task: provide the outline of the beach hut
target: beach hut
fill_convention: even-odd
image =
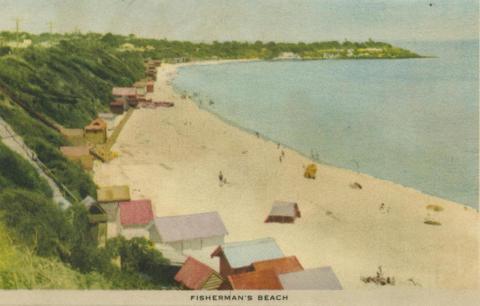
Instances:
[[[254,290],[277,289],[281,289],[283,288],[278,277],[279,274],[302,271],[303,267],[295,256],[288,257],[284,257],[276,259],[265,260],[252,263],[253,271],[249,272],[231,275],[228,276],[228,286],[225,288],[237,290]]]
[[[263,238],[261,239],[228,243],[219,246],[211,255],[212,258],[216,256],[220,258],[220,273],[225,279],[230,275],[253,271],[253,263],[258,261],[281,258],[285,256],[276,243],[274,239],[270,238]]]
[[[89,221],[92,223],[96,223],[107,222],[107,215],[105,211],[93,197],[89,196],[87,196],[79,203],[85,207],[89,214]]]
[[[155,218],[153,226],[149,229],[150,233],[150,239],[156,243],[168,244],[176,250],[180,252],[187,249],[191,249],[198,250],[204,247],[217,245],[224,243],[224,238],[228,233],[222,220],[217,212],[203,213],[184,215],[161,217]]]
[[[273,205],[269,214],[265,221],[265,223],[275,222],[280,223],[294,223],[295,218],[300,218],[301,214],[297,203],[292,202],[275,201]]]
[[[85,144],[84,134],[84,130],[82,129],[72,129],[62,128],[61,127],[60,132],[72,145],[76,146],[80,146]]]
[[[93,157],[90,153],[90,148],[86,146],[63,146],[59,148],[61,149],[60,150],[63,155],[70,160],[79,162],[81,165],[85,170],[92,170],[93,168]]]
[[[109,112],[105,112],[107,113],[98,113],[98,117],[105,121],[107,125],[107,130],[110,131],[114,129],[115,127],[115,123],[116,119],[118,116],[117,114]]]
[[[229,275],[228,277],[229,289],[238,290],[282,290],[283,288],[276,273],[271,270],[264,270],[260,271],[256,271],[243,273],[239,274]]]
[[[154,91],[154,82],[152,81],[148,81],[146,87],[146,91],[149,93],[153,93]]]
[[[304,177],[307,178],[311,179],[315,179],[317,170],[317,166],[314,164],[309,164],[306,168],[304,173]]]
[[[112,95],[115,99],[118,98],[123,98],[127,100],[128,105],[133,106],[137,104],[136,98],[137,94],[137,89],[134,87],[114,87],[112,90]]]
[[[118,215],[118,206],[119,202],[130,201],[130,192],[129,187],[125,185],[119,186],[107,186],[97,189],[97,201],[102,209],[106,212],[107,216],[107,237],[109,238],[117,236],[119,234]]]
[[[145,89],[146,87],[146,82],[142,80],[143,81],[138,81],[133,84],[133,87],[138,88],[136,89],[141,88]]]
[[[110,111],[115,114],[123,114],[126,109],[128,108],[128,104],[126,99],[124,98],[115,98],[110,104]]]
[[[285,257],[274,259],[259,261],[253,263],[252,266],[255,271],[272,270],[278,274],[286,273],[295,272],[303,270],[303,268],[296,256],[288,256],[290,257]]]
[[[151,202],[150,200],[134,200],[132,201],[120,202],[118,212],[119,210],[119,218],[117,219],[119,222],[119,227],[121,235],[128,239],[136,237],[142,237],[149,238],[148,227],[153,223],[154,215]]]
[[[306,270],[282,274],[278,276],[283,288],[286,290],[342,290],[342,287],[336,275],[331,267],[322,267],[320,268],[306,269]]]
[[[93,144],[103,144],[106,142],[107,136],[107,126],[106,122],[99,118],[97,118],[84,128],[86,141]]]
[[[189,256],[184,263],[181,268],[175,276],[175,280],[185,289],[196,290],[217,290],[222,285],[223,281],[222,277],[218,273],[208,266],[201,262]]]

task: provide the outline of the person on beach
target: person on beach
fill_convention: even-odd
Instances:
[[[219,181],[219,185],[222,186],[224,181],[224,177],[222,171],[220,171],[218,177]]]

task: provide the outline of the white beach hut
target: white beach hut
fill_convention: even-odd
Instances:
[[[181,251],[189,249],[197,250],[209,246],[219,245],[224,243],[224,238],[228,233],[218,213],[216,212],[203,213],[175,216],[159,217],[155,218],[154,223],[149,230],[151,240],[156,243],[168,244],[176,250]]]

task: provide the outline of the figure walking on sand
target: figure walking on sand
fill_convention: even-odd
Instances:
[[[222,172],[223,171],[219,171],[218,180],[219,178],[219,185],[220,187],[224,185],[225,184],[227,184],[227,181],[226,176],[225,178]]]

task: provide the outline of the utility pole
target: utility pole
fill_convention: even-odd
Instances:
[[[18,49],[19,45],[19,36],[20,26],[21,18],[17,17],[15,20],[16,24],[16,46]]]
[[[47,23],[49,27],[49,33],[52,34],[53,32],[53,22],[51,21]]]

